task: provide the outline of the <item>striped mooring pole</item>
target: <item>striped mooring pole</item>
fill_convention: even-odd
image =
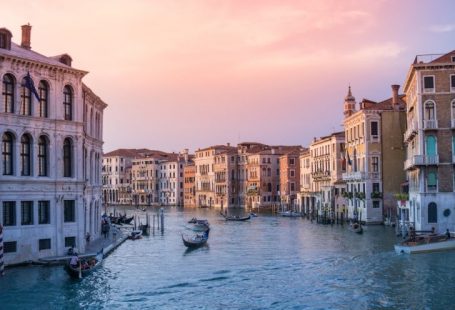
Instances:
[[[0,223],[0,277],[4,275],[4,260],[3,256],[4,252],[3,245],[3,227]]]

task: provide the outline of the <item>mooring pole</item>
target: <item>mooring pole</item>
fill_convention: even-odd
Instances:
[[[0,223],[0,277],[4,275],[4,249],[3,244],[4,246],[3,239],[3,227]]]

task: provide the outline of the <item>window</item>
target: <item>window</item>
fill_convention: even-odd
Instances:
[[[380,192],[380,184],[378,183],[372,183],[372,191],[378,193]]]
[[[64,140],[63,149],[63,162],[64,166],[63,169],[64,177],[72,177],[72,144],[71,139],[67,138]]]
[[[76,247],[76,237],[74,236],[70,236],[72,237],[65,237],[65,247]]]
[[[12,253],[17,252],[17,242],[15,241],[11,241],[9,242],[4,242],[3,247],[4,245],[4,253]]]
[[[290,158],[289,160],[289,164],[291,165],[295,165],[295,159],[294,158]]]
[[[70,86],[69,87],[68,85],[64,87],[63,95],[64,93],[64,103],[63,101],[64,109],[64,119],[67,120],[72,120],[72,114],[73,96],[73,92]]]
[[[40,252],[42,250],[46,250],[51,249],[51,239],[39,239],[39,248]]]
[[[33,225],[33,201],[22,201],[21,204],[21,225]]]
[[[425,76],[423,77],[424,81],[424,91],[427,92],[434,92],[434,76]]]
[[[13,138],[12,134],[7,132],[3,134],[2,141],[2,147],[3,175],[13,175]]]
[[[373,206],[371,207],[376,208],[380,208],[380,201],[378,200],[373,200]]]
[[[21,99],[20,114],[30,116],[31,114],[31,93],[30,89],[25,86],[26,85],[26,81],[25,77],[22,81],[21,90]]]
[[[294,177],[295,175],[295,170],[290,170],[290,177]]]
[[[372,172],[379,172],[379,157],[373,156],[372,159]]]
[[[291,193],[293,191],[295,191],[295,184],[296,183],[292,182],[290,184],[290,189]]]
[[[64,200],[64,222],[75,222],[75,201],[73,200]]]
[[[9,74],[5,74],[3,78],[3,89],[2,94],[4,106],[4,112],[7,113],[14,113],[14,98],[15,80],[13,76]]]
[[[38,88],[39,96],[40,97],[39,104],[39,117],[47,118],[48,116],[48,99],[49,87],[46,81],[40,81]]]
[[[370,131],[372,139],[377,139],[378,137],[378,122],[376,121],[372,121],[370,124]]]
[[[427,190],[430,191],[436,191],[437,189],[437,176],[436,172],[432,171],[430,171],[427,175]]]
[[[29,135],[23,135],[21,139],[21,151],[20,155],[21,163],[21,175],[24,176],[30,176],[31,174],[31,140]]]
[[[451,75],[450,78],[450,90],[453,92],[455,92],[455,75]]]
[[[6,226],[15,226],[16,224],[16,202],[14,201],[4,201],[3,204],[3,225]]]
[[[424,114],[425,120],[435,120],[435,107],[434,102],[430,101],[425,103],[425,116]]]
[[[428,223],[437,223],[437,204],[433,202],[430,202],[428,206]]]
[[[41,224],[50,224],[50,202],[48,201],[39,201],[38,204],[38,223]]]
[[[47,169],[48,163],[48,145],[47,140],[45,136],[41,136],[38,141],[38,175],[41,176],[47,176],[48,174],[48,167]]]
[[[425,143],[426,148],[426,153],[424,153],[428,156],[436,156],[436,137],[432,135],[426,136],[426,140],[425,138],[426,144]]]

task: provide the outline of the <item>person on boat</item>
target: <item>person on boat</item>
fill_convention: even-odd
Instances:
[[[91,268],[90,267],[87,261],[84,261],[81,266],[82,271],[83,270]]]
[[[449,229],[446,229],[446,238],[448,239],[452,238],[451,237]]]
[[[77,267],[79,263],[79,258],[77,253],[74,253],[70,260],[70,265],[73,267]]]

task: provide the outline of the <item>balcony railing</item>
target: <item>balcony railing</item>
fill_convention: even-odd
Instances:
[[[409,141],[412,137],[414,137],[417,132],[417,123],[414,121],[413,121],[409,123],[408,124],[409,127],[408,127],[404,135],[404,139],[405,141]]]
[[[357,171],[355,172],[351,172],[343,173],[342,175],[342,179],[346,181],[355,180],[362,180],[366,179],[366,173],[362,171]]]
[[[424,130],[433,129],[437,129],[438,127],[438,121],[436,120],[424,120],[423,124],[423,128]]]
[[[405,170],[409,169],[414,166],[427,165],[438,165],[439,163],[439,155],[426,156],[422,155],[413,155],[408,158],[405,162],[404,166]]]

